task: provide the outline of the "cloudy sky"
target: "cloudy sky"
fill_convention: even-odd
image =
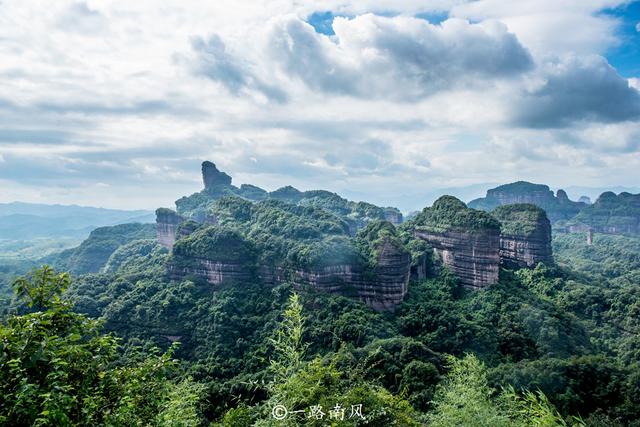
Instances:
[[[523,179],[559,187],[637,187],[640,180],[640,3],[609,0],[454,0],[192,1],[188,0],[74,1],[0,0],[0,203],[15,200],[130,208],[170,206],[177,197],[200,190],[199,162],[207,158],[234,177],[234,184],[253,183],[271,190],[288,183],[303,189],[325,188],[355,198],[412,209],[425,205],[441,189],[458,188],[471,193],[491,184]]]

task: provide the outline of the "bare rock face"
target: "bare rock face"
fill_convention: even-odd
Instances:
[[[409,253],[396,247],[388,241],[384,241],[379,249],[379,254],[376,265],[372,271],[359,264],[339,264],[306,270],[300,269],[295,271],[293,279],[294,283],[310,285],[315,288],[323,291],[352,297],[379,311],[392,309],[403,301],[408,289],[411,267],[411,261]]]
[[[178,228],[186,219],[172,210],[164,208],[160,208],[156,210],[156,215],[157,237],[158,241],[161,245],[170,249],[172,248],[176,239]]]
[[[389,310],[401,303],[407,292],[411,269],[411,258],[409,252],[396,246],[389,240],[383,240],[376,248],[377,257],[375,266],[370,267],[361,262],[343,263],[306,268],[286,267],[270,265],[257,265],[247,242],[239,236],[227,231],[219,230],[214,226],[195,231],[189,236],[179,239],[175,245],[171,261],[167,267],[167,272],[170,277],[177,279],[193,276],[201,277],[213,285],[232,282],[243,282],[256,279],[268,284],[277,284],[289,281],[299,286],[310,286],[321,291],[334,293],[354,298],[377,310]]]
[[[385,208],[384,210],[384,214],[385,220],[390,222],[394,225],[399,225],[402,223],[403,219],[402,213],[397,209],[395,208]]]
[[[228,186],[231,185],[232,180],[231,176],[230,176],[225,173],[218,170],[215,164],[209,161],[204,161],[202,164],[202,177],[205,189],[206,190],[211,190],[217,186],[224,185]]]
[[[488,230],[480,233],[473,233],[462,231],[450,231],[439,233],[424,231],[416,231],[416,237],[423,239],[432,245],[436,253],[444,265],[448,267],[458,278],[463,286],[473,289],[479,289],[498,282],[500,258],[499,250],[500,246],[500,239],[499,230]]]
[[[233,282],[245,282],[252,278],[252,270],[246,265],[240,262],[224,261],[225,262],[200,258],[193,258],[189,266],[172,263],[168,264],[167,268],[167,272],[170,277],[174,279],[181,279],[188,276],[197,276],[206,279],[207,283],[214,285]]]
[[[498,207],[492,212],[493,216],[501,222],[500,251],[500,260],[502,265],[508,268],[520,268],[535,267],[538,263],[553,264],[551,240],[551,225],[544,210],[532,204],[516,204]]]
[[[456,275],[463,286],[474,289],[479,289],[498,282],[500,259],[499,253],[500,245],[500,223],[487,213],[467,208],[464,203],[452,196],[442,196],[430,208],[426,208],[413,219],[415,236],[426,241],[432,246],[440,261]]]
[[[564,190],[558,190],[555,195],[547,185],[535,184],[523,181],[519,181],[513,183],[504,185],[488,190],[486,197],[473,200],[469,203],[469,207],[486,211],[490,211],[499,206],[515,204],[532,204],[542,208],[546,211],[547,215],[551,222],[555,223],[562,220],[567,220],[575,216],[580,210],[585,208],[587,203],[571,201]]]

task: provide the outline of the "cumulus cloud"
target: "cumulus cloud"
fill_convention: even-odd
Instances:
[[[438,193],[441,188],[524,179],[562,186],[580,181],[585,185],[633,184],[638,181],[640,122],[637,115],[638,79],[622,79],[603,58],[625,46],[616,29],[622,18],[599,11],[623,4],[624,0],[475,0],[327,0],[203,2],[192,0],[162,3],[152,0],[122,3],[81,0],[49,2],[3,2],[0,11],[0,133],[0,201],[27,197],[47,202],[70,202],[126,207],[170,206],[175,198],[201,189],[198,163],[208,158],[233,176],[235,183],[255,183],[271,190],[288,183],[304,189],[323,187],[354,198],[415,209],[427,203],[421,195]],[[321,33],[303,21],[317,12],[340,17]],[[435,15],[438,26],[426,22]]]
[[[75,32],[90,35],[95,35],[107,28],[107,20],[100,12],[91,8],[84,1],[71,4],[62,12],[57,21],[58,27],[64,31]]]
[[[254,91],[262,94],[271,100],[282,102],[286,100],[286,95],[283,91],[276,87],[265,83],[251,71],[250,65],[228,52],[225,44],[218,34],[213,34],[206,40],[199,37],[192,38],[191,46],[196,55],[195,59],[188,61],[194,73],[218,82],[228,89],[234,95],[246,94],[248,92]]]
[[[577,121],[592,121],[609,123],[640,119],[640,93],[632,87],[629,81],[621,76],[600,56],[579,57],[572,56],[564,59],[542,64],[539,75],[535,77],[538,81],[532,83],[530,88],[524,91],[521,97],[515,99],[513,120],[518,125],[528,127],[563,127]]]
[[[464,20],[450,19],[439,25],[433,25],[421,19],[401,16],[389,17],[367,14],[350,19],[338,17],[333,20],[334,37],[317,33],[312,26],[293,16],[277,19],[272,25],[268,40],[268,52],[273,64],[289,75],[296,77],[311,89],[329,93],[366,98],[391,98],[402,101],[421,99],[439,91],[485,83],[498,78],[507,78],[521,74],[532,67],[532,59],[527,51],[504,25],[496,21],[472,24]]]

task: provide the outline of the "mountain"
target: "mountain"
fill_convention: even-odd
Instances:
[[[24,240],[48,238],[67,238],[82,239],[88,236],[91,231],[98,227],[134,222],[147,223],[154,221],[153,213],[145,210],[137,210],[131,211],[78,206],[74,205],[54,205],[14,202],[0,204],[0,240]]]
[[[566,223],[565,227],[568,232],[583,232],[589,230],[598,233],[636,236],[640,235],[640,194],[632,194],[624,192],[617,195],[612,192],[605,192],[599,196],[593,204],[582,210],[573,218]]]
[[[132,409],[148,401],[159,402],[183,418],[185,404],[198,406],[202,420],[189,425],[249,426],[273,424],[273,402],[286,404],[285,410],[304,411],[309,404],[329,410],[338,402],[363,409],[367,425],[475,425],[480,418],[487,425],[566,425],[562,420],[585,419],[584,425],[635,425],[640,418],[638,317],[640,266],[637,237],[596,234],[588,244],[582,234],[556,233],[551,243],[551,224],[544,209],[532,204],[508,204],[487,211],[472,209],[453,196],[443,196],[401,224],[397,210],[346,199],[327,190],[301,191],[289,186],[269,193],[253,185],[233,186],[231,177],[208,162],[203,165],[204,190],[178,200],[175,210],[158,208],[156,224],[123,224],[97,228],[81,245],[44,260],[75,274],[63,298],[75,305],[54,303],[48,313],[32,313],[1,288],[16,272],[28,270],[29,264],[0,265],[0,315],[10,313],[5,327],[5,371],[3,388],[24,395],[23,366],[33,366],[29,377],[49,385],[54,371],[64,394],[87,375],[76,363],[80,354],[89,367],[104,362],[103,353],[113,356],[117,377],[101,372],[98,390],[112,396],[125,395],[125,411],[117,425],[130,423]],[[625,216],[637,203],[636,195],[605,195],[579,213],[599,218],[605,210],[611,219]],[[152,366],[164,369],[162,363],[146,363],[133,370],[127,363],[141,363],[141,355],[155,354],[157,348],[168,351],[161,360],[179,361],[171,375],[180,387],[154,385]],[[94,325],[85,317],[100,318],[108,336],[55,329],[49,335],[32,337],[53,319],[75,319],[81,325]],[[572,205],[545,187],[526,183],[496,195],[490,201],[517,201],[522,187],[536,187],[525,196],[556,206]],[[31,277],[37,298],[57,287],[66,288],[65,277],[43,269]],[[432,423],[441,418],[442,410],[455,414],[470,408],[469,422]],[[131,377],[140,399],[112,387]],[[115,350],[89,352],[88,342],[112,343]],[[153,393],[166,389],[180,401],[172,406]],[[49,358],[51,345],[60,345],[59,356]]]
[[[553,223],[558,221],[571,219],[581,210],[588,205],[583,202],[576,202],[569,199],[566,192],[560,188],[555,195],[547,185],[530,183],[525,181],[519,181],[513,183],[502,185],[487,191],[486,197],[472,200],[468,205],[471,208],[490,211],[499,206],[524,203],[535,205],[545,210],[549,220]]]

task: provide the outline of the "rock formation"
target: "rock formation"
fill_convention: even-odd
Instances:
[[[411,256],[399,240],[394,226],[387,222],[370,223],[355,239],[346,237],[346,229],[331,228],[336,235],[320,241],[313,237],[309,241],[302,235],[292,240],[287,240],[287,235],[274,238],[281,246],[287,246],[280,253],[271,246],[254,248],[254,244],[269,244],[254,241],[238,228],[215,225],[199,224],[192,220],[183,220],[174,230],[173,252],[167,265],[167,271],[171,278],[179,279],[191,276],[199,277],[214,285],[223,283],[256,280],[269,284],[290,282],[302,287],[309,286],[322,291],[336,293],[354,298],[378,310],[392,309],[402,301],[407,292],[411,269]],[[269,226],[281,226],[271,222],[279,209],[288,209],[277,214],[280,218],[287,217],[291,222],[309,227],[314,223],[304,215],[319,215],[326,220],[340,223],[338,219],[308,208],[293,206],[270,200],[255,205],[239,199],[219,202],[231,211],[248,208],[254,212],[242,217],[244,221],[259,221],[263,217],[267,223],[251,223],[258,229],[264,230]],[[177,214],[163,211],[159,218],[165,223]],[[265,251],[271,251],[269,256],[263,257]],[[291,232],[299,233],[294,226]],[[303,248],[302,252],[296,252],[298,247]]]
[[[214,163],[208,161],[202,162],[202,177],[204,185],[205,191],[210,190],[218,186],[223,185],[227,186],[231,185],[232,179],[230,176],[225,173],[218,170]]]
[[[592,203],[592,202],[590,198],[591,197],[585,196],[584,195],[579,198],[578,202],[585,203],[587,205],[591,205]]]
[[[170,249],[172,248],[175,241],[178,228],[186,219],[171,209],[159,208],[156,212],[157,239],[160,244]]]
[[[432,246],[443,264],[453,272],[464,286],[475,289],[483,288],[498,281],[500,260],[499,252],[500,248],[500,223],[487,213],[467,208],[463,202],[451,196],[443,196],[436,201],[431,208],[426,208],[413,219],[415,236],[426,241]]]
[[[379,254],[376,265],[371,272],[361,264],[338,264],[309,269],[297,269],[291,277],[292,281],[300,285],[309,285],[318,290],[349,296],[360,301],[377,310],[387,310],[392,309],[402,302],[408,290],[411,264],[410,254],[385,241],[379,249]]]
[[[519,181],[514,183],[503,185],[487,191],[486,197],[473,200],[468,204],[470,208],[485,210],[490,211],[499,206],[514,204],[533,204],[545,210],[548,218],[553,223],[563,220],[567,220],[575,216],[579,211],[587,206],[586,203],[571,201],[564,190],[558,190],[555,196],[547,185],[535,184],[523,181]]]
[[[402,213],[396,208],[390,207],[386,208],[384,208],[384,218],[385,220],[390,222],[394,225],[399,225],[402,223],[403,219]]]
[[[500,263],[507,268],[519,268],[534,267],[541,262],[547,264],[553,263],[551,240],[551,225],[544,210],[532,204],[503,205],[495,209],[492,214],[501,224],[500,247]]]
[[[634,236],[640,235],[640,194],[631,194],[624,191],[618,195],[612,192],[605,192],[599,196],[595,202],[583,210],[576,216],[566,223],[565,230],[569,232],[584,232],[591,230],[595,233],[627,235]]]

